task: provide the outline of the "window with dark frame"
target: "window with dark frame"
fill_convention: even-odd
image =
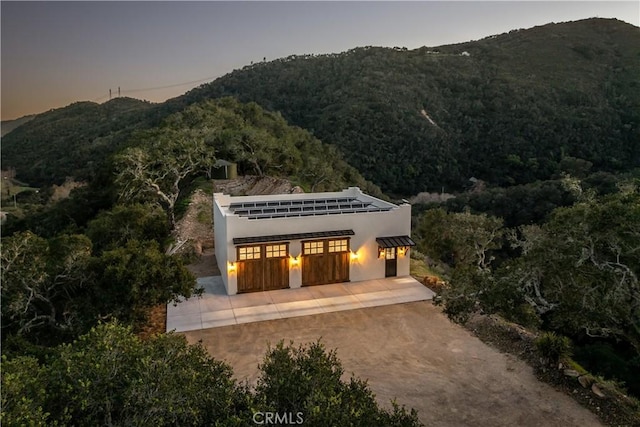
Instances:
[[[261,259],[261,246],[251,246],[249,247],[242,247],[238,248],[238,260],[242,261],[246,260]]]
[[[339,252],[347,252],[348,250],[348,240],[346,239],[341,239],[337,240],[329,240],[328,243],[328,252],[332,253]]]
[[[310,242],[304,242],[303,245],[303,254],[305,255],[322,254],[324,253],[324,242],[322,241],[312,241]]]
[[[395,259],[395,248],[386,248],[385,251],[385,259]]]
[[[285,244],[278,244],[276,245],[266,245],[265,249],[266,257],[266,258],[270,258],[285,257],[288,255],[287,252],[287,245]]]

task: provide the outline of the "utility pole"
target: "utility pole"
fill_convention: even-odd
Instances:
[[[112,91],[113,90],[109,89],[109,100],[111,100],[112,95]]]
[[[121,95],[120,85],[119,87],[118,85],[118,97],[122,96]]]

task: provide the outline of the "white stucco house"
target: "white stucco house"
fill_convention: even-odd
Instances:
[[[356,186],[339,192],[312,193],[233,197],[219,193],[214,194],[214,215],[215,253],[225,287],[229,295],[241,293],[345,282],[352,282],[396,276],[408,276],[410,269],[409,249],[416,244],[410,238],[411,208],[409,204],[396,205],[365,194]]]

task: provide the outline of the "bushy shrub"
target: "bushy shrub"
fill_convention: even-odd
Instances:
[[[378,406],[373,393],[366,382],[352,376],[347,382],[341,378],[344,372],[335,350],[327,351],[320,341],[296,347],[292,344],[286,345],[281,341],[274,347],[269,348],[263,362],[259,367],[261,373],[256,387],[255,402],[258,407],[268,411],[274,411],[299,415],[305,425],[318,426],[394,426],[413,427],[422,426],[414,409],[409,410],[392,401],[393,409],[388,411]]]
[[[48,425],[191,426],[237,427],[271,423],[263,422],[268,415],[278,415],[276,425],[303,423],[310,426],[354,426],[417,427],[422,426],[414,409],[409,410],[393,401],[389,410],[380,407],[366,381],[353,376],[348,380],[341,379],[344,372],[335,350],[327,351],[320,341],[297,347],[281,343],[268,350],[260,369],[260,374],[255,391],[235,380],[230,366],[211,357],[202,345],[189,345],[184,336],[171,333],[142,340],[129,328],[114,322],[99,325],[73,342],[55,347],[43,363],[33,357],[21,356],[10,359],[2,355],[0,368],[1,376],[0,422],[4,425],[44,426]]]
[[[571,355],[571,342],[569,338],[555,334],[554,332],[546,332],[536,339],[535,343],[536,347],[541,354],[543,358],[547,359],[552,364],[557,364],[560,359]]]

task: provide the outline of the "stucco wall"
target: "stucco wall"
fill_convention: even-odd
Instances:
[[[228,294],[229,292],[228,274],[227,263],[227,252],[228,248],[227,227],[226,219],[221,207],[214,194],[213,212],[214,228],[214,234],[215,254],[219,270],[220,270],[223,282]],[[237,293],[235,290],[233,294]]]
[[[375,237],[410,235],[411,219],[411,206],[407,204],[397,206],[371,197],[382,206],[394,206],[390,211],[316,216],[263,219],[250,219],[233,215],[222,216],[226,205],[232,202],[273,200],[273,196],[231,197],[215,194],[214,211],[215,231],[216,255],[228,294],[237,294],[237,284],[235,272],[228,273],[227,262],[236,262],[236,252],[232,238],[296,233],[317,232],[352,229],[356,235],[350,236],[350,248],[358,256],[350,262],[350,281],[358,281],[385,277],[385,260],[378,257],[378,245]],[[301,263],[297,266],[290,266],[290,288],[301,287]],[[409,255],[398,256],[397,276],[408,276],[410,266]],[[322,193],[322,197],[343,197],[351,195],[363,197],[356,187],[357,193],[351,188],[343,192]],[[291,240],[289,251],[294,258],[302,253],[301,240]],[[309,194],[278,196],[287,200],[310,198]]]

